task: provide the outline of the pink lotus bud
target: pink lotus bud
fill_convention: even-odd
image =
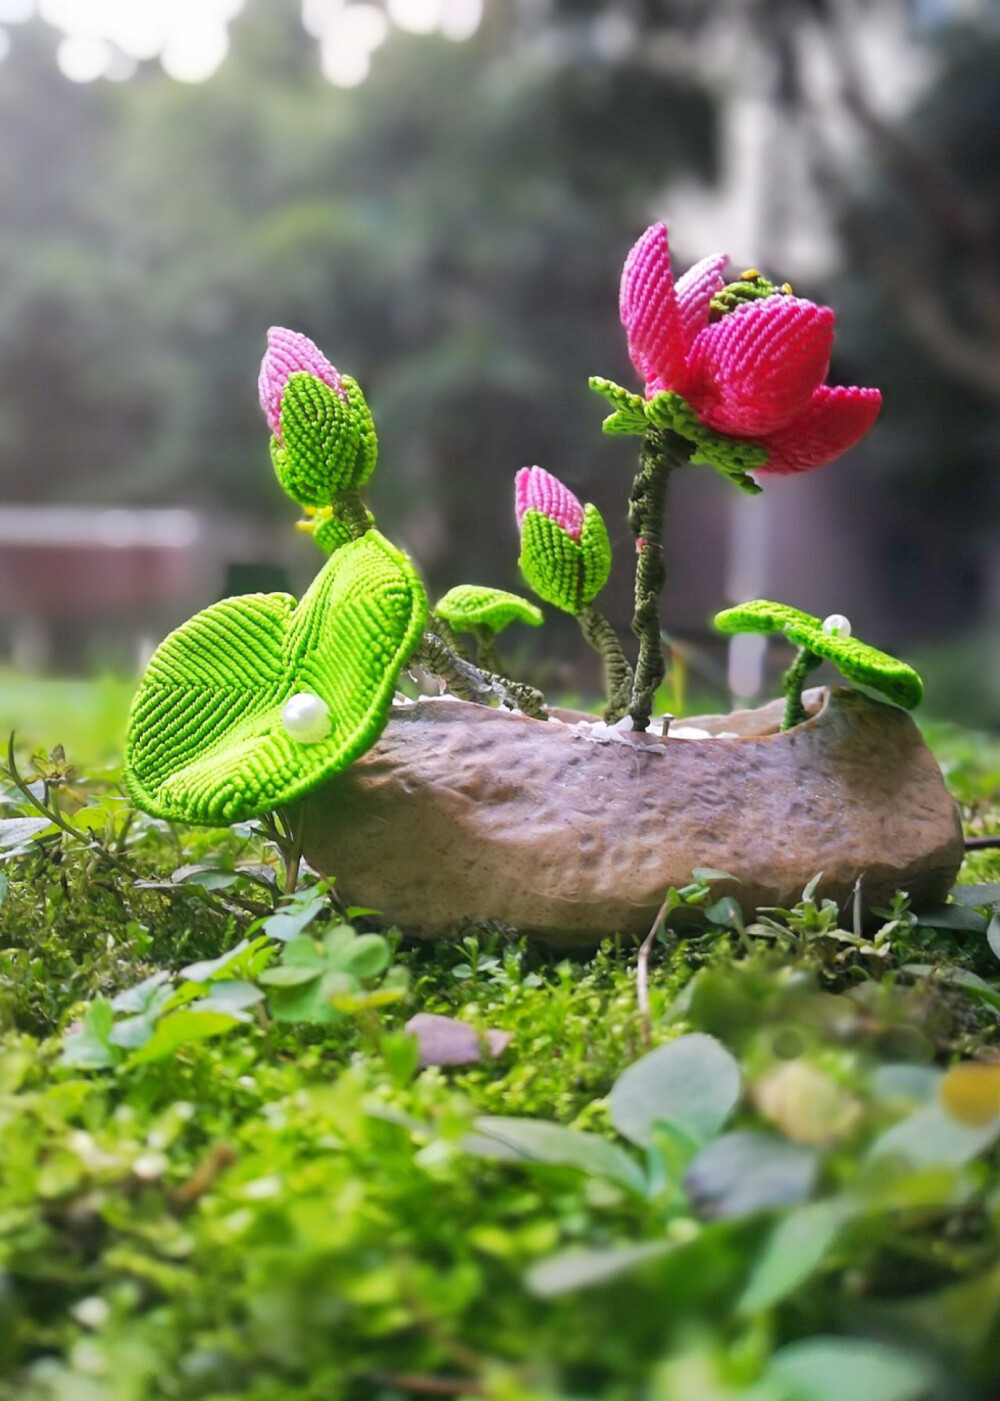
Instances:
[[[286,385],[293,374],[303,372],[313,375],[334,391],[346,402],[347,395],[340,375],[311,339],[303,334],[280,327],[271,327],[268,332],[268,347],[261,364],[258,383],[260,403],[272,433],[281,441],[281,405]]]
[[[521,527],[525,513],[529,510],[535,510],[546,516],[562,528],[573,541],[579,541],[584,524],[584,508],[574,494],[558,479],[538,466],[520,469],[515,478],[515,509],[518,527]]]

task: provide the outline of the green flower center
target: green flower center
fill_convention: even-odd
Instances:
[[[709,322],[714,323],[744,304],[774,296],[787,295],[792,294],[792,286],[787,282],[779,286],[766,279],[757,269],[752,268],[743,272],[738,280],[725,286],[710,301]]]

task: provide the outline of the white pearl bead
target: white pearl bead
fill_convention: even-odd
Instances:
[[[834,614],[827,617],[822,624],[822,631],[826,634],[837,637],[848,638],[852,635],[852,629],[850,621],[846,616],[839,614]]]
[[[283,725],[290,737],[302,743],[316,743],[326,738],[330,730],[330,714],[326,703],[318,696],[311,693],[303,692],[292,695],[283,708],[281,717]]]

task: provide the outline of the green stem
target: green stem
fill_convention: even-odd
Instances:
[[[357,539],[367,533],[371,527],[368,514],[359,490],[354,487],[336,494],[333,501],[334,514],[347,526],[353,539]]]
[[[477,648],[477,665],[483,670],[502,675],[503,668],[494,645],[494,634],[492,629],[484,626],[478,626],[473,630]]]
[[[525,683],[513,680],[504,675],[484,670],[483,677],[494,686],[496,692],[501,698],[504,704],[510,706],[511,699],[517,704],[513,706],[534,719],[548,719],[543,692]]]
[[[428,630],[435,634],[462,660],[471,661],[465,646],[448,623],[436,613],[431,613],[428,622]]]
[[[636,539],[637,555],[635,590],[635,610],[631,629],[639,640],[639,651],[629,707],[635,731],[645,731],[649,725],[655,692],[665,673],[659,610],[660,597],[665,580],[662,539],[668,482],[672,471],[686,461],[690,448],[670,433],[652,429],[644,440],[640,456],[640,469],[630,494],[629,523]]]
[[[586,640],[603,659],[607,700],[604,716],[606,723],[614,724],[628,711],[633,678],[632,670],[625,656],[614,630],[606,618],[592,605],[587,605],[577,617]]]
[[[821,664],[822,658],[803,646],[798,652],[795,660],[782,679],[782,692],[787,700],[781,728],[783,732],[801,723],[807,718],[802,699],[803,688],[810,673]]]
[[[413,659],[417,664],[444,679],[453,693],[461,699],[489,706],[495,699],[510,709],[517,709],[534,718],[547,719],[542,694],[534,688],[490,672],[484,672],[456,653],[434,632],[424,632],[420,646]]]

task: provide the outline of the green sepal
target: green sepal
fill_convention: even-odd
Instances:
[[[327,555],[349,543],[354,537],[350,528],[337,514],[335,506],[322,508],[311,518],[298,522],[298,527],[311,536],[315,544]],[[369,511],[365,511],[370,529],[375,525],[374,515]]]
[[[167,637],[152,658],[130,709],[123,779],[135,804],[156,817],[210,825],[244,821],[298,800],[371,748],[386,723],[398,672],[417,648],[427,620],[427,597],[412,562],[374,529],[333,553],[299,604],[289,594],[253,595],[226,599],[204,610]],[[282,709],[289,698],[300,691],[318,695],[328,706],[332,726],[326,739],[308,744],[291,738],[282,724]]]
[[[579,544],[583,567],[580,594],[581,607],[590,604],[607,582],[612,564],[612,550],[606,526],[598,509],[588,502],[584,509],[584,517]]]
[[[684,397],[675,391],[660,391],[645,403],[646,416],[649,424],[656,428],[673,432],[690,442],[696,447],[690,458],[691,463],[709,465],[746,493],[753,495],[761,493],[762,488],[748,473],[766,464],[768,453],[763,445],[719,434],[702,423]]]
[[[614,382],[599,376],[592,376],[589,381],[590,388],[607,400],[614,410],[603,422],[603,431],[607,434],[644,436],[648,429],[646,414],[646,402],[643,397],[628,390]]]
[[[521,522],[521,549],[519,565],[524,578],[535,593],[545,601],[575,616],[581,609],[580,595],[582,567],[580,546],[552,519],[538,510],[527,510]]]
[[[574,540],[563,528],[544,513],[531,509],[526,511],[521,523],[521,551],[519,563],[523,576],[535,593],[545,601],[575,616],[594,598],[607,581],[611,564],[611,546],[603,519],[595,505],[587,503],[579,541]]]
[[[371,475],[377,459],[377,438],[372,417],[362,391],[352,376],[342,376],[343,395],[309,372],[300,371],[290,375],[283,392],[281,404],[281,438],[272,435],[270,445],[272,461],[278,479],[286,493],[301,505],[320,507],[328,505],[338,492],[359,488]]]
[[[542,625],[543,617],[540,608],[516,594],[486,586],[458,585],[449,590],[436,604],[433,611],[458,633],[485,627],[495,634],[501,632],[513,622],[519,622],[536,627]]]
[[[911,709],[919,703],[923,694],[923,683],[917,672],[905,663],[855,638],[825,633],[820,619],[787,605],[761,600],[756,600],[719,612],[714,621],[717,629],[727,635],[754,633],[768,634],[781,632],[793,643],[833,663],[848,679],[865,688],[870,689],[902,708]]]

